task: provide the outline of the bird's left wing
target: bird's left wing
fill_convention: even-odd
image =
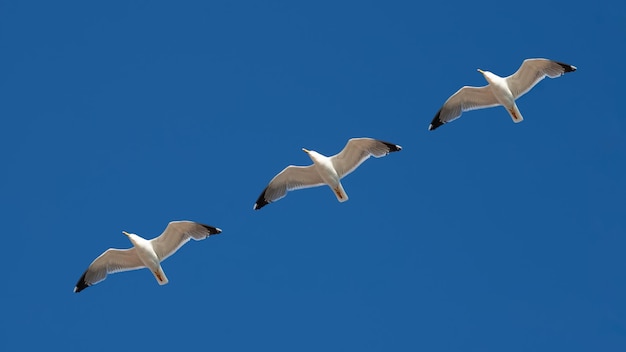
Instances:
[[[392,152],[401,151],[401,146],[386,142],[370,138],[352,138],[347,143],[343,150],[330,158],[338,175],[341,178],[354,171],[357,167],[371,156],[378,157],[382,157]]]
[[[118,249],[110,248],[103,253],[93,261],[78,281],[73,291],[77,293],[88,287],[104,280],[107,276],[107,274],[138,269],[144,267],[136,252],[135,248],[125,249]]]
[[[526,59],[515,73],[505,78],[515,100],[526,93],[547,76],[551,78],[556,78],[568,72],[576,71],[576,67],[571,65],[547,59]]]
[[[451,96],[447,100],[434,117],[429,126],[429,130],[433,130],[444,124],[452,121],[460,117],[462,113],[466,111],[491,107],[499,105],[489,86],[478,87],[468,86],[464,86]]]
[[[202,240],[211,235],[217,234],[221,233],[221,229],[207,225],[190,221],[171,221],[162,234],[154,239],[150,240],[154,250],[160,261],[163,261],[174,253],[192,238],[195,240]]]
[[[253,207],[254,210],[258,210],[268,204],[283,198],[285,197],[288,191],[319,186],[324,184],[324,181],[315,169],[314,165],[304,166],[298,166],[290,165],[284,169],[274,177],[259,196]]]

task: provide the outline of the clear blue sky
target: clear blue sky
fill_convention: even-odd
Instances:
[[[0,351],[80,350],[349,351],[626,351],[626,117],[623,110],[626,51],[626,5],[620,1],[572,2],[532,1],[522,2],[315,1],[304,4],[293,2],[222,1],[0,2],[0,100],[2,165],[0,186],[3,224]],[[339,204],[328,188],[300,190],[256,212],[251,207],[270,179],[288,164],[310,164],[302,146],[332,156],[352,137],[372,137],[403,145],[401,152],[368,161],[342,182],[351,200]],[[150,238],[159,234],[170,220],[195,220],[222,228],[224,233],[201,242],[191,242],[162,264],[171,283],[161,288],[147,270],[116,274],[76,295],[71,289],[92,260],[109,247],[129,248],[123,229]],[[576,65],[579,70],[554,80],[546,79],[517,102],[525,120],[515,125],[503,108],[473,111],[431,133],[426,128],[444,101],[462,85],[486,85],[477,68],[508,76],[530,57],[545,57]]]

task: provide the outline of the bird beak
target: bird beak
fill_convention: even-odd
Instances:
[[[125,231],[122,231],[123,234],[127,236],[129,236],[129,233]]]
[[[476,70],[482,74],[484,74],[484,71],[480,69],[478,69]]]
[[[310,151],[304,148],[302,148],[303,151],[308,154],[309,152]]]

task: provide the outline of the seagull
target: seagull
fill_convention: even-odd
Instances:
[[[171,221],[163,233],[159,236],[150,240],[145,239],[135,234],[122,231],[129,239],[134,247],[127,249],[118,249],[110,248],[94,260],[80,278],[73,291],[77,293],[88,287],[104,280],[107,274],[138,269],[146,267],[153,273],[160,286],[169,283],[160,263],[173,254],[192,238],[197,241],[202,240],[211,235],[222,233],[221,229],[190,221]]]
[[[448,99],[437,113],[429,126],[429,130],[433,130],[444,124],[459,118],[462,112],[501,105],[505,107],[515,123],[520,123],[524,119],[514,101],[526,93],[545,77],[556,78],[568,72],[576,71],[577,67],[548,59],[536,58],[534,59],[526,59],[515,73],[505,78],[500,77],[488,71],[478,70],[488,82],[488,86],[478,87],[464,86]]]
[[[312,160],[314,164],[307,166],[288,166],[272,179],[268,185],[263,191],[254,205],[253,209],[257,210],[272,202],[276,201],[284,197],[288,191],[319,186],[326,184],[332,189],[339,202],[347,201],[348,197],[341,184],[340,179],[352,172],[362,163],[371,156],[379,158],[402,149],[401,146],[370,138],[351,138],[341,152],[331,157],[327,157],[313,150],[302,149]]]

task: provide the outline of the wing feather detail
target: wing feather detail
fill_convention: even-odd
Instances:
[[[288,191],[319,186],[325,184],[321,177],[315,169],[314,165],[304,166],[296,166],[290,165],[284,169],[274,177],[263,191],[257,200],[253,208],[253,209],[257,210],[270,203],[285,197]]]
[[[560,76],[566,73],[576,71],[576,67],[571,65],[547,59],[526,59],[515,73],[505,78],[510,89],[515,99],[519,98],[533,88],[538,83],[546,77],[555,78]]]
[[[382,157],[392,152],[400,151],[403,147],[391,143],[370,138],[352,138],[347,143],[343,150],[339,153],[331,157],[331,161],[339,177],[342,178],[355,170],[360,165],[371,156],[378,157],[376,158]]]

